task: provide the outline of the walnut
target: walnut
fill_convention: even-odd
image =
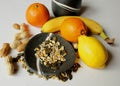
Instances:
[[[8,44],[10,43],[3,43],[3,45],[0,51],[0,57],[4,57],[8,55],[10,53],[11,49],[10,45]]]

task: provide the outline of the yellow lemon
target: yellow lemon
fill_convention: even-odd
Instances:
[[[104,68],[105,66],[105,64],[108,58],[108,53],[104,45],[96,38],[95,37],[82,35],[83,36],[79,36],[78,39],[78,49],[79,55],[82,61],[88,66],[94,68]]]

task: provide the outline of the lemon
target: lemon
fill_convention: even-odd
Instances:
[[[83,36],[79,36],[78,39],[78,52],[81,59],[87,66],[94,68],[104,68],[105,66],[105,64],[108,58],[108,53],[104,45],[96,38],[95,37],[82,35]]]

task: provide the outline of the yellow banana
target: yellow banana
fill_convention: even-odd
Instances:
[[[80,18],[85,24],[88,28],[91,33],[94,34],[100,35],[103,39],[107,41],[107,43],[111,43],[110,44],[114,42],[114,39],[109,39],[109,37],[105,34],[101,25],[95,21],[91,19],[79,16],[60,16],[62,17],[57,17],[52,19],[45,23],[41,29],[42,32],[56,32],[60,30],[60,28],[59,28],[64,20],[68,18],[72,18],[72,17],[76,18]]]
[[[65,19],[69,18],[69,16],[64,16],[60,17],[57,17],[52,19],[48,21],[42,26],[41,31],[44,32],[56,32],[60,30],[59,28],[62,23]]]

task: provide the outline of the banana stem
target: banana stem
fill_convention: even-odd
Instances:
[[[114,44],[115,39],[113,38],[109,39],[111,38],[108,38],[104,40],[109,44]]]
[[[100,34],[100,35],[104,40],[108,38],[108,36],[102,31]]]
[[[108,44],[113,44],[115,39],[113,38],[110,39],[104,32],[101,32],[100,35]]]

